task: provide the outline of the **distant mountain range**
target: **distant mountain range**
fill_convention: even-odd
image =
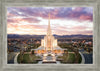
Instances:
[[[92,38],[94,36],[92,35],[83,35],[79,34],[75,35],[61,35],[63,36],[59,35],[54,35],[56,34],[52,35],[56,38]],[[12,34],[8,34],[7,37],[10,38],[42,38],[46,35],[24,35]]]

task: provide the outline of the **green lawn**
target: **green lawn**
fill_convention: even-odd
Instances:
[[[73,52],[71,49],[67,48],[67,49],[69,52]]]
[[[79,59],[78,63],[81,63],[82,59],[81,55],[79,55]]]
[[[42,59],[38,56],[33,55],[35,54],[28,54],[20,55],[19,53],[17,60],[19,64],[20,62],[23,63],[28,63],[26,64],[31,63],[37,63],[37,59]]]
[[[64,54],[63,56],[59,56],[58,58],[59,60],[59,58],[62,59],[61,63],[66,63],[64,64],[69,63],[74,63],[75,58],[75,54],[71,53],[67,53],[69,54]]]
[[[75,54],[71,53],[69,53],[68,56],[67,63],[74,63],[75,59]]]
[[[73,53],[69,53],[67,54],[62,55],[64,56],[60,56],[56,59],[60,60],[58,59],[62,59],[61,63],[66,64],[70,64],[75,63],[76,58],[75,60],[75,54]],[[79,55],[78,63],[81,63],[82,59],[81,55]]]

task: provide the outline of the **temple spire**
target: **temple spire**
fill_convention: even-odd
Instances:
[[[50,13],[47,15],[49,16],[48,19],[48,24],[47,35],[51,35],[51,31],[50,22]]]

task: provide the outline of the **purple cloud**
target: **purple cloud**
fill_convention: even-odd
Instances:
[[[35,18],[14,18],[12,19],[7,19],[7,23],[9,24],[10,23],[21,23],[19,22],[24,21],[30,23],[39,23],[41,21]]]
[[[76,8],[72,7],[57,7],[53,8],[37,7],[11,7],[7,8],[7,17],[8,29],[12,28],[16,30],[15,31],[21,30],[21,32],[24,32],[23,29],[24,31],[24,27],[27,31],[31,31],[26,29],[31,29],[35,31],[36,32],[41,32],[38,30],[45,31],[46,31],[47,27],[47,26],[43,20],[41,19],[48,19],[48,15],[50,12],[51,17],[49,18],[54,19],[61,21],[61,22],[57,24],[59,25],[53,25],[53,26],[51,25],[52,32],[54,32],[54,34],[92,34],[92,30],[91,28],[93,27],[89,28],[88,27],[88,25],[86,26],[81,26],[79,25],[79,27],[76,23],[77,26],[75,26],[73,25],[72,27],[62,26],[61,27],[60,24],[63,24],[64,23],[61,23],[62,21],[65,20],[76,21],[80,22],[83,24],[85,23],[82,23],[84,21],[88,21],[89,22],[88,24],[93,21],[93,8],[91,7],[74,7]],[[37,25],[31,24],[28,23],[37,23]],[[87,28],[90,29],[90,31],[86,30]],[[23,24],[25,23],[24,22],[28,24],[24,25]],[[42,25],[40,25],[40,22],[42,22]],[[69,23],[65,22],[64,24],[67,24]],[[30,32],[31,34],[33,33],[31,32]],[[73,22],[72,24],[74,24]],[[22,31],[21,29],[22,27]],[[19,25],[20,24],[22,25]],[[44,24],[46,25],[43,25]]]
[[[39,7],[40,8],[36,7],[35,8],[33,7],[13,7],[6,9],[10,12],[9,13],[13,14],[17,16],[22,16],[27,17],[31,16],[36,17],[41,17],[45,19],[49,18],[48,17],[48,13],[52,14],[51,15],[51,19],[68,19],[82,21],[87,20],[92,21],[93,19],[93,9],[90,7],[77,7],[74,9],[71,8],[73,7],[56,7],[52,9],[50,9]],[[21,14],[18,13],[21,12]]]

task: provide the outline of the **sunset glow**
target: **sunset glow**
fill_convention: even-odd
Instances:
[[[93,33],[93,8],[91,7],[10,7],[8,8],[7,9],[7,33],[10,34],[18,34],[22,35],[26,34],[31,35],[46,35],[47,31],[48,21],[48,15],[50,12],[51,17],[50,21],[52,32],[53,34],[60,35],[72,35],[79,34],[88,35],[92,35]]]

